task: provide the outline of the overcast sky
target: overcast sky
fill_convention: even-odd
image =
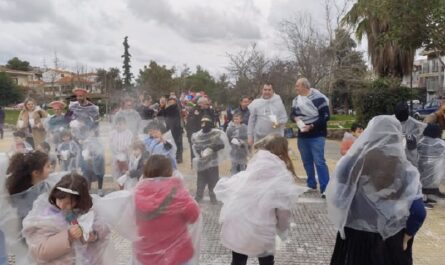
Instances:
[[[184,63],[193,68],[197,65],[201,65],[215,75],[223,73],[228,64],[227,53],[234,53],[256,42],[260,49],[264,50],[268,56],[286,56],[284,46],[277,30],[279,22],[305,12],[311,13],[322,31],[324,20],[324,0],[305,1],[301,0],[195,0],[0,0],[0,64],[4,64],[11,58],[15,56],[28,61],[34,66],[52,66],[55,51],[63,67],[73,70],[78,65],[85,65],[92,69],[102,67],[121,67],[123,48],[122,43],[125,36],[129,36],[130,52],[132,56],[132,70],[134,74],[151,60],[170,66],[175,66],[180,69]]]

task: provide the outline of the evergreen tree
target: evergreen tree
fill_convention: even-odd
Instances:
[[[123,58],[123,70],[124,84],[124,88],[127,89],[132,86],[132,81],[133,75],[130,70],[131,69],[130,60],[131,55],[129,52],[128,36],[127,35],[124,39],[123,45],[124,47],[124,53],[121,57]]]

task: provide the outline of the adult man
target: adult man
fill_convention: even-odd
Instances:
[[[139,134],[142,130],[141,120],[141,116],[139,114],[133,107],[133,99],[128,97],[124,99],[122,103],[121,108],[115,115],[114,120],[115,121],[121,117],[125,119],[128,129],[135,135]],[[115,125],[116,125],[114,121],[113,123]]]
[[[70,126],[74,137],[79,140],[86,139],[88,131],[95,131],[96,135],[98,133],[99,109],[96,105],[87,100],[87,90],[82,88],[76,88],[72,90],[76,97],[77,102],[71,102],[69,106],[69,111],[65,115],[66,119],[70,122]]]
[[[150,120],[154,118],[155,116],[155,111],[151,108],[152,100],[151,96],[147,95],[146,95],[142,101],[142,104],[136,108],[137,111],[140,115],[142,120]]]
[[[239,103],[239,107],[233,110],[229,109],[227,111],[227,120],[224,125],[224,129],[227,129],[228,124],[232,121],[234,112],[235,113],[238,113],[242,115],[242,122],[246,125],[248,125],[248,122],[250,114],[248,107],[251,102],[249,97],[247,96],[242,96],[240,99]]]
[[[305,78],[299,78],[296,83],[295,88],[298,96],[294,98],[290,117],[293,122],[296,122],[299,128],[298,143],[298,148],[301,154],[305,170],[307,174],[307,186],[313,189],[317,189],[317,183],[315,176],[314,163],[316,168],[322,197],[324,198],[324,192],[329,180],[329,172],[324,155],[325,139],[327,135],[327,122],[330,118],[328,101],[327,97],[317,90],[310,87],[309,81]]]
[[[442,130],[442,139],[445,139],[445,100],[442,100],[441,106],[439,108],[436,112],[429,115],[425,118],[424,122],[429,123],[434,123],[439,125]]]
[[[262,90],[262,94],[261,98],[255,99],[248,107],[250,114],[248,122],[248,144],[251,145],[270,134],[278,134],[282,136],[284,135],[284,128],[287,121],[288,120],[285,108],[280,96],[274,93],[273,85],[270,83],[265,83]]]
[[[170,96],[166,104],[165,108],[161,109],[158,113],[158,117],[162,117],[164,119],[167,129],[171,131],[173,137],[177,148],[176,155],[176,159],[177,163],[182,163],[182,154],[183,150],[182,137],[181,116],[181,112],[178,103],[177,105],[177,100],[176,96]]]
[[[190,145],[191,154],[191,158],[194,159],[194,154],[191,147],[191,138],[192,134],[201,130],[201,119],[205,116],[210,117],[213,123],[213,127],[215,127],[216,121],[216,114],[212,108],[210,108],[210,103],[208,97],[200,97],[198,100],[198,106],[197,106],[191,110],[187,117],[186,128],[187,137]]]

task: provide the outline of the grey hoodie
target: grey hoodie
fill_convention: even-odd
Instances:
[[[253,137],[255,142],[262,139],[269,134],[275,133],[284,136],[284,129],[285,125],[288,120],[287,114],[283,103],[280,96],[278,94],[274,94],[270,99],[259,98],[254,100],[248,107],[250,112],[250,115],[248,125],[248,136]],[[277,119],[278,124],[277,128],[273,128],[273,123],[269,115],[275,115]]]

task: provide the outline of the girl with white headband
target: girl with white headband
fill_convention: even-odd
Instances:
[[[64,176],[55,186],[49,195],[41,195],[34,204],[33,208],[23,222],[23,235],[29,248],[31,256],[36,264],[113,264],[113,259],[111,254],[105,254],[110,237],[108,228],[97,214],[93,202],[99,198],[92,198],[88,190],[88,183],[86,179],[80,175],[72,173]]]

